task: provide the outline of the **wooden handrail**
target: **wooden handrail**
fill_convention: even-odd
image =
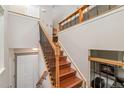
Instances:
[[[60,76],[59,71],[59,57],[60,53],[59,50],[60,52],[58,41],[56,44],[55,42],[56,50],[56,55],[55,53],[56,59],[56,87],[59,88],[60,87],[60,83],[59,74]]]
[[[105,64],[113,65],[118,66],[124,66],[124,62],[120,61],[111,60],[103,58],[91,57],[90,57],[87,59],[91,62],[98,62],[102,64],[102,63]]]
[[[53,43],[51,38],[49,38],[48,34],[45,30],[43,26],[42,27],[41,23],[38,24],[41,26],[42,30],[49,42],[52,47],[53,51],[54,49],[55,59],[55,68],[56,66],[55,73],[55,87],[59,88],[60,86],[59,72],[59,47],[58,43]]]
[[[36,87],[38,87],[39,88],[42,84],[43,80],[46,79],[46,78],[48,74],[48,72],[46,71],[44,71],[36,85]]]

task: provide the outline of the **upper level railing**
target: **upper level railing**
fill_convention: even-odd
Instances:
[[[85,5],[83,6],[82,6],[77,10],[73,13],[67,17],[59,23],[59,29],[62,30],[74,25],[82,22],[83,20],[83,12],[88,6],[89,8],[89,5]]]
[[[46,58],[46,63],[49,69],[48,69],[50,73],[52,84],[54,87],[59,87],[60,86],[59,75],[59,47],[57,43],[54,44],[50,38],[49,37],[47,33],[46,34],[46,30],[45,32],[43,28],[39,23],[40,35],[40,44],[44,54],[45,60]]]
[[[77,10],[66,18],[59,23],[59,29],[60,31],[75,25],[81,23],[85,21],[96,17],[103,14],[108,12],[121,6],[122,5],[99,5],[93,6],[85,5],[83,6],[82,6]]]
[[[124,88],[123,84],[124,80],[124,62],[123,58],[124,54],[124,51],[110,50],[89,49],[89,55],[88,59],[90,63],[90,87],[95,88]],[[98,81],[97,83],[98,79],[100,79],[100,81],[98,85]]]

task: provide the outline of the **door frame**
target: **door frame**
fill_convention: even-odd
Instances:
[[[38,52],[26,52],[24,53],[15,53],[15,88],[17,88],[17,57],[19,56],[32,55],[38,55]]]

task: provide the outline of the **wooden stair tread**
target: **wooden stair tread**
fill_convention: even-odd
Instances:
[[[64,55],[60,56],[62,55],[58,56],[61,58],[67,58],[67,56],[62,56]]]
[[[76,85],[83,83],[82,82],[82,80],[75,76],[73,77],[71,77],[61,81],[60,83],[60,87],[63,88],[69,88],[78,87]],[[80,85],[80,87],[81,87],[81,86]]]
[[[59,65],[62,66],[63,65],[70,64],[70,62],[66,61],[59,61]]]
[[[67,56],[59,56],[59,61],[66,61],[67,60]]]
[[[60,70],[60,77],[67,75],[71,73],[77,72],[75,70],[69,67],[70,68],[65,68]]]

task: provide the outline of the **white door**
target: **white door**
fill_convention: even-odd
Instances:
[[[17,56],[17,88],[32,88],[37,87],[35,86],[37,81],[38,81],[38,55],[19,55],[21,56]]]

